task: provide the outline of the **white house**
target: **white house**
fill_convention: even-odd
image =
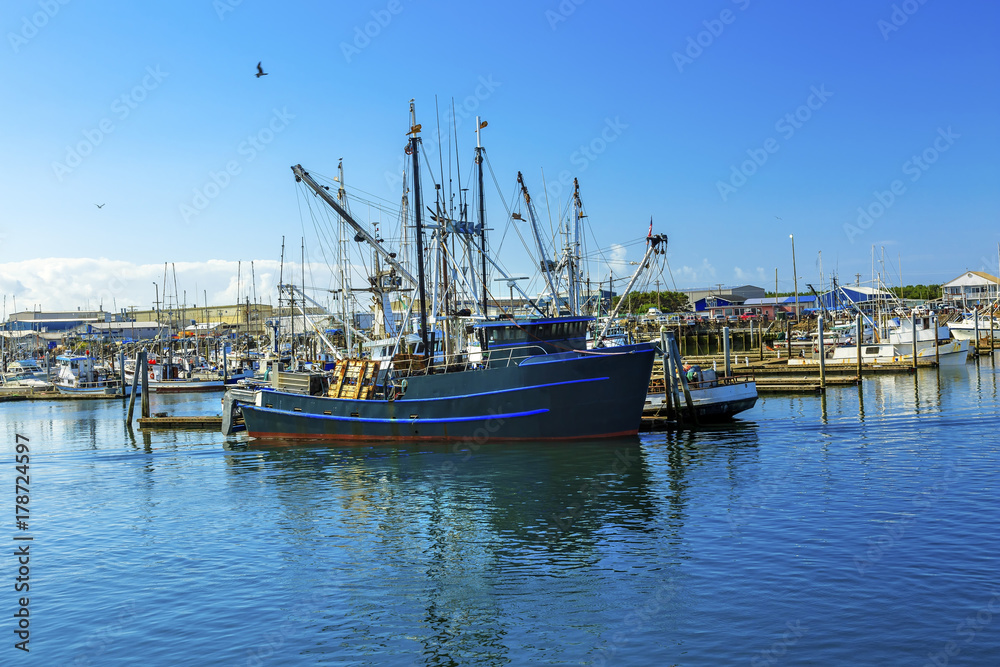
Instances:
[[[946,305],[952,305],[963,308],[973,307],[977,305],[985,305],[1000,297],[1000,278],[980,271],[967,271],[954,279],[942,285],[942,302]]]

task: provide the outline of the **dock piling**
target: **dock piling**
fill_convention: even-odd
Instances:
[[[148,360],[147,353],[145,350],[140,353],[140,360],[137,364],[136,373],[141,375],[140,379],[141,385],[141,399],[142,417],[146,418],[150,417],[149,393],[148,376]]]
[[[728,326],[723,327],[723,346],[725,362],[725,376],[728,377],[732,376],[731,363],[731,345],[730,330]]]
[[[826,356],[825,351],[824,322],[824,318],[820,315],[817,319],[819,344],[819,351],[820,355],[819,359],[820,373],[820,390],[825,392],[826,384],[826,367],[825,360]]]
[[[863,322],[861,313],[858,313],[856,317],[856,337],[857,359],[857,377],[860,384],[862,376],[862,368],[863,370],[862,357],[863,331]]]

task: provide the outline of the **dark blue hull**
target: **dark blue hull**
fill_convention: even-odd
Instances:
[[[275,391],[258,391],[254,405],[241,406],[248,434],[255,438],[330,440],[472,440],[480,443],[495,440],[549,440],[609,437],[635,434],[639,427],[655,351],[650,343],[595,351],[580,351],[535,356],[508,367],[409,377],[404,394],[394,400],[356,400],[319,397]]]

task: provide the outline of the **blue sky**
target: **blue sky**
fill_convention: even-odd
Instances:
[[[791,289],[791,233],[801,282],[818,282],[820,251],[826,277],[870,279],[872,245],[907,283],[943,282],[967,269],[997,272],[1000,131],[1000,7],[986,2],[928,0],[822,3],[747,0],[692,3],[514,2],[490,4],[384,1],[345,3],[209,0],[150,3],[10,0],[1,15],[0,76],[4,93],[0,113],[0,290],[23,306],[74,307],[111,292],[117,305],[149,306],[165,261],[178,264],[180,289],[218,300],[235,297],[235,262],[254,260],[273,285],[282,234],[295,249],[305,235],[310,262],[321,262],[290,171],[293,163],[329,175],[343,156],[348,184],[394,202],[411,97],[427,135],[434,130],[435,94],[444,112],[453,97],[464,118],[458,127],[463,176],[471,164],[475,113],[489,121],[483,140],[506,197],[520,169],[540,202],[543,169],[555,209],[559,174],[578,178],[596,243],[624,261],[640,259],[642,244],[611,248],[645,236],[649,219],[670,238],[669,261],[677,287],[751,283],[773,288],[776,267],[782,290]],[[227,164],[238,169],[195,216],[184,211]],[[515,272],[531,271],[518,245],[504,244],[502,261]],[[499,235],[505,222],[498,194],[490,190],[490,218]],[[270,139],[257,150],[246,141],[252,134]],[[252,76],[259,60],[269,76]],[[594,280],[609,268],[593,265]]]

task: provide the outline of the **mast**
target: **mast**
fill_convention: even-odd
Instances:
[[[581,199],[580,201],[578,179],[574,178],[574,191],[573,196],[574,208],[573,237],[569,261],[569,287],[571,295],[571,304],[574,316],[580,314],[580,305],[578,285],[578,276],[580,256],[580,233],[581,221],[583,217]]]
[[[482,293],[482,310],[484,318],[488,319],[487,302],[488,304],[487,289],[486,226],[483,165],[483,148],[481,142],[481,130],[488,124],[477,116],[476,121],[477,126],[476,133],[477,141],[475,161],[477,165],[478,185],[478,211],[480,238]]]
[[[416,245],[418,276],[418,287],[420,310],[420,333],[424,354],[428,356],[430,352],[428,344],[425,281],[423,249],[423,234],[421,193],[419,181],[419,153],[420,139],[418,135],[421,129],[420,125],[416,123],[414,102],[411,98],[410,105],[410,115],[411,127],[408,133],[410,137],[408,151],[412,155],[413,173],[413,187]],[[429,356],[433,360],[433,353]]]
[[[548,258],[538,227],[533,205],[522,176],[521,172],[518,171],[517,180],[521,187],[530,221],[539,251],[541,267],[547,285],[552,297],[555,315],[559,314],[558,295],[550,270],[552,263]]]
[[[342,223],[339,228],[339,240],[338,249],[341,285],[340,293],[341,301],[341,320],[344,326],[344,332],[348,358],[352,349],[352,329],[353,321],[349,324],[347,320],[349,316],[348,309],[348,290],[346,274],[346,241],[344,237],[344,227]],[[347,206],[346,195],[344,182],[344,173],[341,158],[338,162],[338,186],[337,199],[346,210]]]

